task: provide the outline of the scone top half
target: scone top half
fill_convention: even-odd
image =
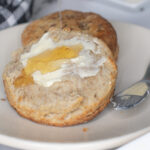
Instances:
[[[114,92],[117,70],[113,56],[110,50],[102,40],[88,35],[75,32],[60,31],[54,28],[52,28],[42,36],[38,41],[27,47],[17,50],[14,54],[11,62],[6,67],[3,74],[4,83],[7,96],[10,103],[20,115],[37,122],[57,126],[68,126],[86,122],[94,117],[105,108]]]
[[[110,22],[98,14],[90,12],[83,12],[71,10],[65,10],[61,12],[61,23],[60,21],[59,12],[58,12],[51,14],[50,14],[39,19],[34,21],[28,25],[27,25],[22,34],[22,44],[25,46],[29,45],[29,44],[34,42],[41,38],[43,34],[49,30],[49,28],[53,27],[58,28],[62,27],[62,29],[66,29],[66,28],[72,31],[74,31],[90,35],[98,38],[104,41],[110,49],[116,61],[118,56],[118,51],[117,36],[115,31],[113,27]]]

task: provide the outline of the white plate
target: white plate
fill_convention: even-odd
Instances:
[[[9,105],[7,101],[0,101],[0,143],[18,148],[35,149],[41,150],[42,149],[46,150],[51,148],[56,150],[61,149],[70,150],[85,150],[98,149],[111,148],[119,146],[149,131],[150,131],[150,98],[149,98],[136,107],[132,109],[124,111],[118,111],[112,110],[111,106],[109,106],[99,115],[93,120],[87,123],[70,127],[55,127],[38,124],[23,118],[19,116],[13,108]],[[138,80],[143,76],[146,67],[150,60],[150,31],[146,29],[133,25],[126,24],[120,23],[113,23],[118,35],[118,38],[120,49],[118,64],[119,72],[116,91],[119,91],[133,83]],[[10,56],[11,52],[21,46],[20,36],[23,29],[24,29],[25,25],[21,25],[0,32],[0,73],[2,74],[3,69],[5,64],[10,60]],[[1,78],[0,89],[0,96],[1,98],[5,97],[2,80]],[[88,128],[87,132],[83,132],[83,128]]]

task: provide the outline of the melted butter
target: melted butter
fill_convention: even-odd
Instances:
[[[47,50],[41,53],[36,56],[29,58],[26,66],[23,70],[21,74],[14,82],[15,87],[25,86],[34,83],[33,78],[31,75],[36,71],[40,71],[43,74],[50,72],[56,71],[57,70],[61,68],[62,63],[66,62],[67,61],[72,58],[74,58],[78,56],[80,51],[83,49],[83,46],[80,44],[72,46],[66,46],[56,47],[55,49],[51,50]]]

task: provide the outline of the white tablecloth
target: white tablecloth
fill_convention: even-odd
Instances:
[[[138,138],[123,146],[117,149],[118,150],[150,150],[150,133],[148,133]]]

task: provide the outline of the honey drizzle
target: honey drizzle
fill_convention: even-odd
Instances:
[[[16,88],[26,86],[34,83],[33,79],[31,75],[26,75],[24,69],[23,69],[20,76],[15,79],[14,83],[13,83]]]
[[[38,55],[28,59],[28,62],[24,70],[27,75],[31,75],[34,72],[38,70],[43,74],[50,72],[52,72],[60,68],[62,63],[63,63],[72,58],[74,58],[78,56],[81,49],[82,49],[82,45],[77,45],[75,46],[64,46],[56,47],[55,49],[51,50],[44,51],[44,52]]]
[[[78,56],[80,51],[82,50],[83,46],[79,44],[80,45],[68,46],[64,46],[56,47],[55,49],[51,50],[47,50],[40,54],[31,58],[29,58],[26,66],[22,71],[20,76],[15,79],[14,84],[14,85],[16,88],[29,85],[34,83],[33,76],[32,78],[32,73],[33,73],[38,70],[39,71],[43,74],[50,72],[57,71],[55,70],[60,69],[61,65],[65,62],[72,58],[74,58]]]

